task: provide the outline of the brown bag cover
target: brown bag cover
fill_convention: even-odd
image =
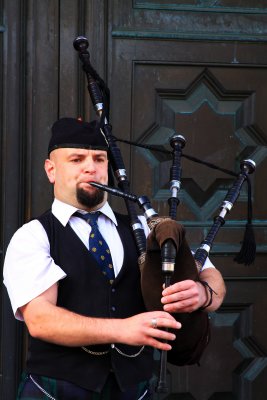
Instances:
[[[140,259],[141,279],[141,287],[145,305],[148,311],[162,310],[163,308],[161,301],[164,279],[162,272],[161,253],[160,249],[166,240],[172,239],[176,247],[177,252],[175,264],[175,269],[171,279],[171,284],[180,281],[188,279],[196,281],[199,279],[199,273],[193,256],[185,238],[185,230],[183,226],[176,221],[169,218],[156,218],[150,222],[151,231],[147,239],[147,249],[144,261]],[[210,332],[208,314],[201,310],[197,310],[191,313],[179,313],[173,314],[177,321],[181,322],[182,328],[175,332],[176,336],[176,340],[171,343],[173,349],[168,352],[168,362],[177,365],[188,365],[198,363],[203,352],[209,342]]]

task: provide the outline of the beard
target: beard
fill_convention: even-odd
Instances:
[[[87,191],[82,188],[77,188],[76,192],[76,196],[79,203],[84,206],[88,208],[93,208],[100,204],[104,201],[104,191],[100,189],[96,188],[96,190],[92,193],[87,192]]]

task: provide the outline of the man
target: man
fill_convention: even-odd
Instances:
[[[24,320],[29,331],[29,349],[25,376],[20,385],[18,399],[90,399],[134,400],[149,398],[149,382],[152,372],[152,348],[169,351],[175,336],[173,330],[181,329],[181,324],[174,319],[170,312],[191,312],[210,303],[209,293],[203,285],[189,280],[177,283],[163,291],[162,298],[164,310],[146,312],[141,293],[137,254],[127,219],[119,214],[114,214],[107,202],[107,194],[89,185],[94,181],[104,184],[108,183],[108,148],[105,139],[99,129],[97,122],[86,123],[70,118],[64,118],[54,123],[48,150],[49,157],[45,162],[45,170],[49,180],[54,186],[55,199],[51,211],[26,224],[14,234],[7,251],[4,269],[4,280],[16,318]],[[82,214],[100,211],[97,223],[103,237],[101,244],[106,242],[113,258],[108,265],[109,271],[100,268],[101,261],[96,261],[95,255],[97,248],[92,245],[94,238],[89,236],[99,235],[83,218]],[[207,264],[201,274],[217,294],[207,310],[215,310],[221,305],[225,291],[224,284],[220,274],[212,265]],[[91,215],[86,215],[86,220],[90,222]],[[107,276],[114,272],[115,278]]]

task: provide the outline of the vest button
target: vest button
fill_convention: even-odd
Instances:
[[[116,311],[116,307],[114,306],[112,306],[111,309],[112,311]]]
[[[117,290],[114,288],[111,289],[112,293],[113,293]]]

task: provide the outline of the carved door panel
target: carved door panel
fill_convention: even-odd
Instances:
[[[222,308],[211,316],[212,340],[199,366],[179,368],[169,365],[169,377],[170,395],[155,395],[155,399],[232,399],[265,399],[267,394],[267,325],[264,317],[267,304],[266,287],[266,206],[264,199],[267,193],[266,185],[262,185],[267,173],[267,122],[265,106],[267,100],[266,39],[266,9],[261,2],[238,2],[220,2],[219,6],[211,2],[200,2],[141,1],[112,2],[109,8],[108,76],[112,102],[112,121],[114,133],[119,138],[130,139],[143,144],[157,145],[161,149],[170,149],[169,139],[175,131],[186,138],[184,153],[238,173],[242,159],[251,158],[257,163],[256,172],[251,176],[254,217],[254,228],[257,244],[257,255],[255,263],[249,267],[235,263],[233,259],[240,248],[247,216],[247,186],[243,185],[239,198],[218,235],[212,249],[211,259],[224,275],[227,286],[227,295]],[[179,195],[181,202],[177,210],[178,219],[186,226],[188,240],[194,250],[205,236],[234,178],[220,171],[211,169],[183,158],[182,186]],[[169,181],[170,156],[138,148],[124,147],[133,193],[149,195],[159,215],[168,215]]]

